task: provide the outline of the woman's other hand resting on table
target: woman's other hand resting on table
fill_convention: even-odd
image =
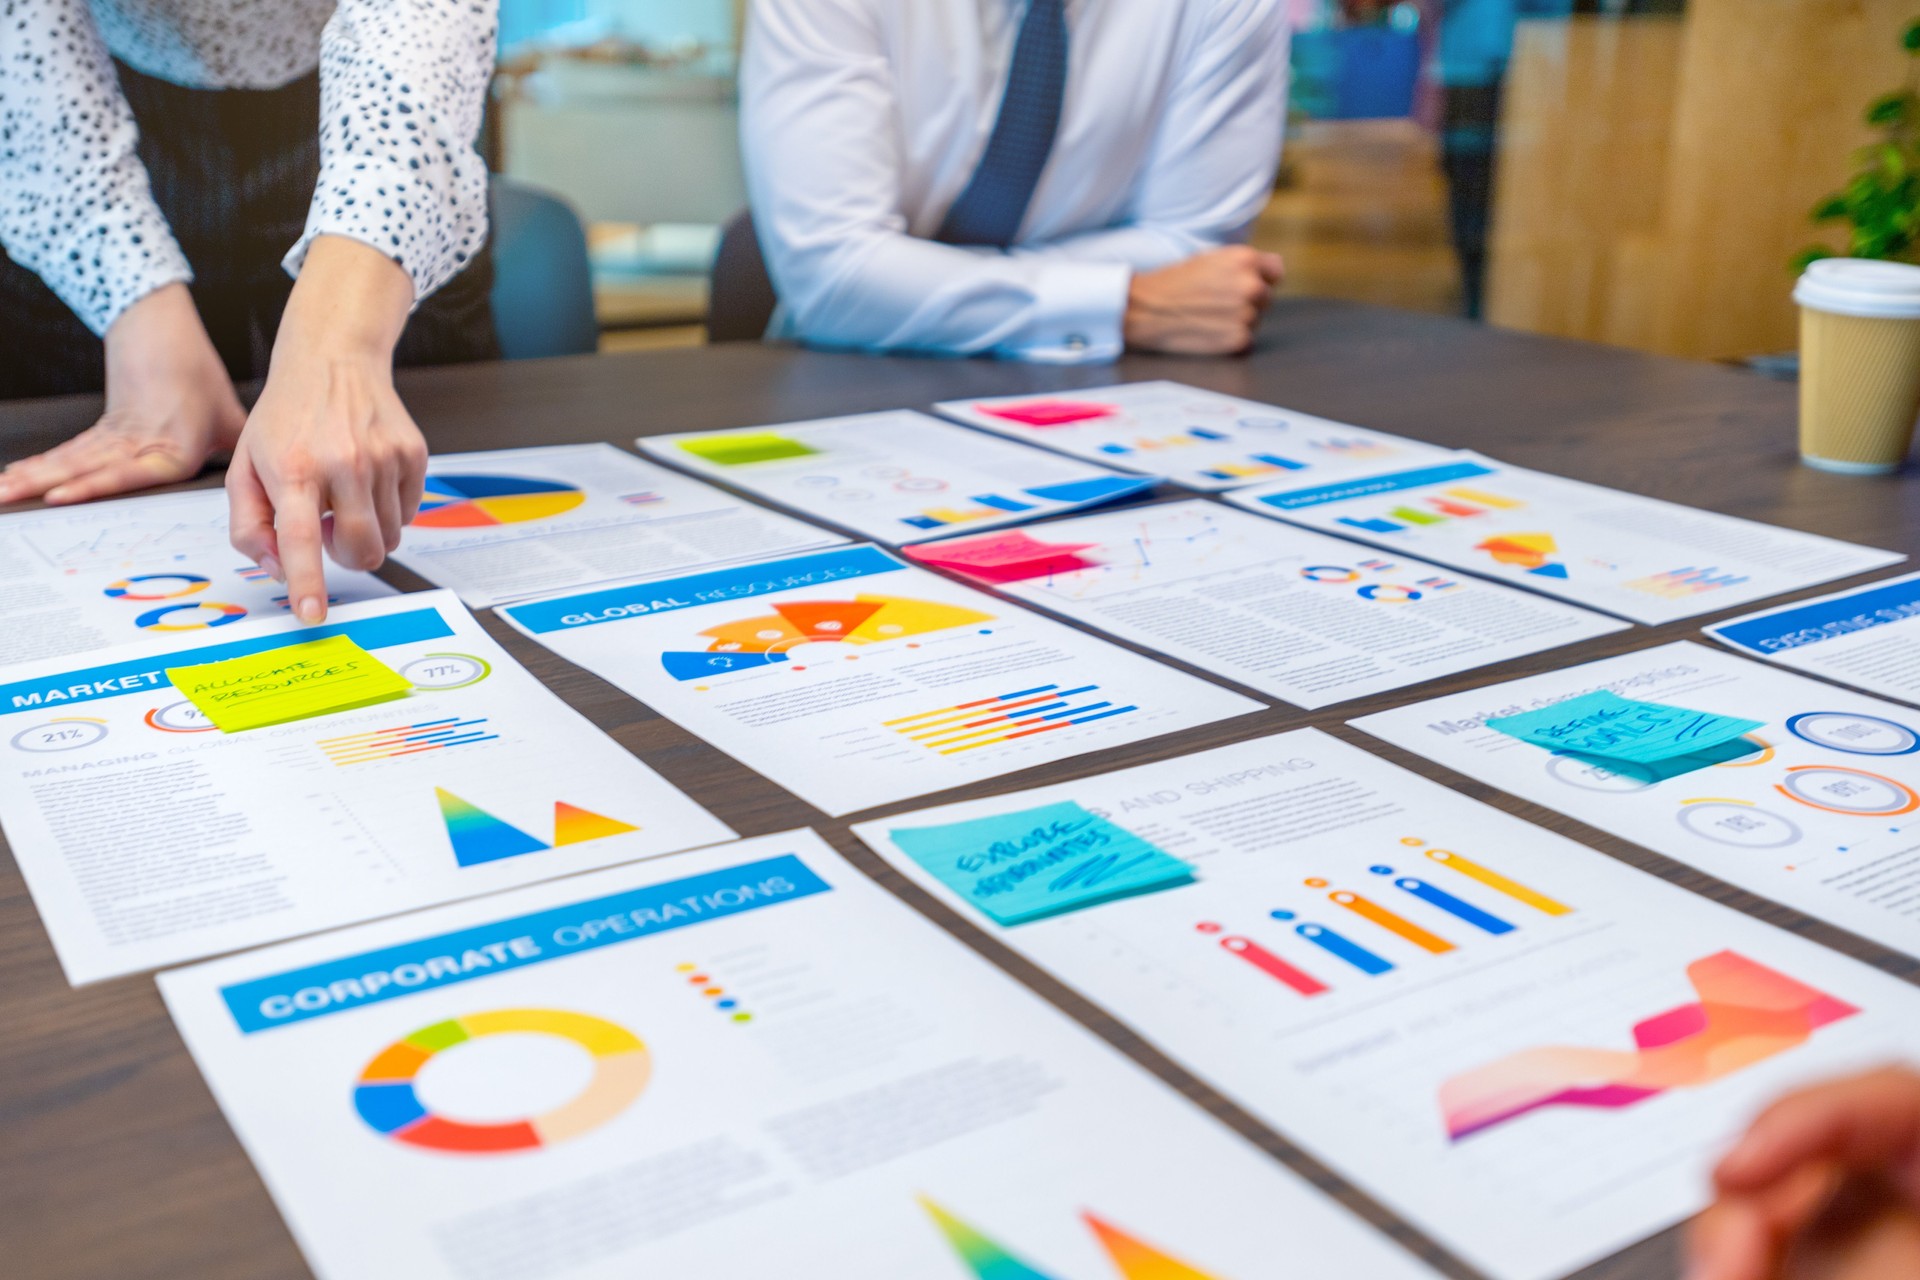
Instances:
[[[113,321],[105,336],[105,410],[96,424],[50,451],[9,465],[0,476],[0,504],[42,497],[51,504],[70,504],[194,477],[213,453],[233,449],[247,419],[226,371],[200,319],[186,284],[165,285],[134,302]]]
[[[98,424],[49,452],[13,464],[0,474],[0,503],[42,497],[51,504],[74,503],[190,478],[218,451],[234,451],[227,475],[233,545],[286,585],[293,611],[303,622],[319,622],[327,613],[322,548],[341,566],[365,571],[379,567],[419,508],[426,470],[427,444],[393,388],[392,356],[413,304],[413,283],[403,268],[376,250],[346,237],[322,235],[311,246],[280,323],[265,385],[250,415],[243,410],[184,284],[168,284],[137,301],[117,318],[106,334],[106,409]]]

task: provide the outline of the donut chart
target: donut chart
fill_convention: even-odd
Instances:
[[[363,1122],[378,1133],[397,1142],[432,1151],[466,1155],[493,1154],[538,1149],[584,1135],[613,1119],[638,1097],[650,1079],[651,1057],[644,1043],[629,1030],[605,1019],[571,1011],[525,1008],[474,1013],[426,1026],[386,1047],[365,1066],[354,1088],[354,1106]],[[472,1123],[434,1114],[419,1100],[415,1077],[436,1056],[485,1037],[506,1034],[539,1034],[570,1041],[592,1055],[594,1072],[586,1087],[569,1102],[542,1114],[504,1123]]]
[[[424,497],[414,525],[426,528],[477,528],[520,523],[555,517],[577,508],[587,500],[584,492],[570,484],[524,477],[483,475],[441,475],[427,477]]]
[[[131,576],[115,581],[104,589],[105,597],[138,602],[149,602],[175,599],[195,594],[206,589],[210,584],[210,579],[202,575],[182,573],[156,573]]]
[[[1357,593],[1361,599],[1383,603],[1406,603],[1420,600],[1424,597],[1418,589],[1399,584],[1368,584],[1357,589]]]
[[[209,601],[168,605],[141,614],[135,621],[135,625],[144,629],[163,632],[189,631],[213,628],[239,621],[247,615],[247,609],[238,605]]]

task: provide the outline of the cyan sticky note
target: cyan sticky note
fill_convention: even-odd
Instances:
[[[1554,751],[1636,763],[1650,763],[1691,755],[1724,745],[1763,726],[1762,722],[1668,705],[1626,699],[1605,690],[1578,697],[1535,711],[1487,720],[1488,728]]]
[[[971,904],[1002,925],[1012,925],[1128,895],[1170,887],[1192,880],[1191,866],[1074,802],[1062,802],[1025,810],[931,827],[892,829],[889,834],[900,849]]]

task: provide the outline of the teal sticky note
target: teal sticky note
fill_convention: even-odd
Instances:
[[[894,829],[888,834],[902,851],[970,903],[1002,925],[1016,924],[1124,896],[1173,886],[1193,879],[1190,865],[1074,802],[1062,802],[1026,810],[932,827]]]
[[[1649,763],[1689,756],[1719,747],[1763,726],[1762,722],[1662,704],[1625,699],[1608,691],[1586,694],[1539,710],[1487,720],[1487,726],[1517,739],[1555,751],[1635,763]]]

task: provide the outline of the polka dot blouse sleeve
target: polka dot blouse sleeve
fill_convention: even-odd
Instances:
[[[494,0],[342,0],[322,35],[321,173],[304,234],[285,259],[286,270],[296,275],[314,236],[337,233],[373,246],[399,263],[414,280],[416,304],[458,273],[483,243],[487,232],[486,171],[474,147],[494,62],[497,4]]]
[[[152,197],[146,172],[134,152],[138,133],[86,0],[0,0],[0,244],[14,261],[35,272],[98,335],[129,305],[158,287],[191,279],[191,270]]]

